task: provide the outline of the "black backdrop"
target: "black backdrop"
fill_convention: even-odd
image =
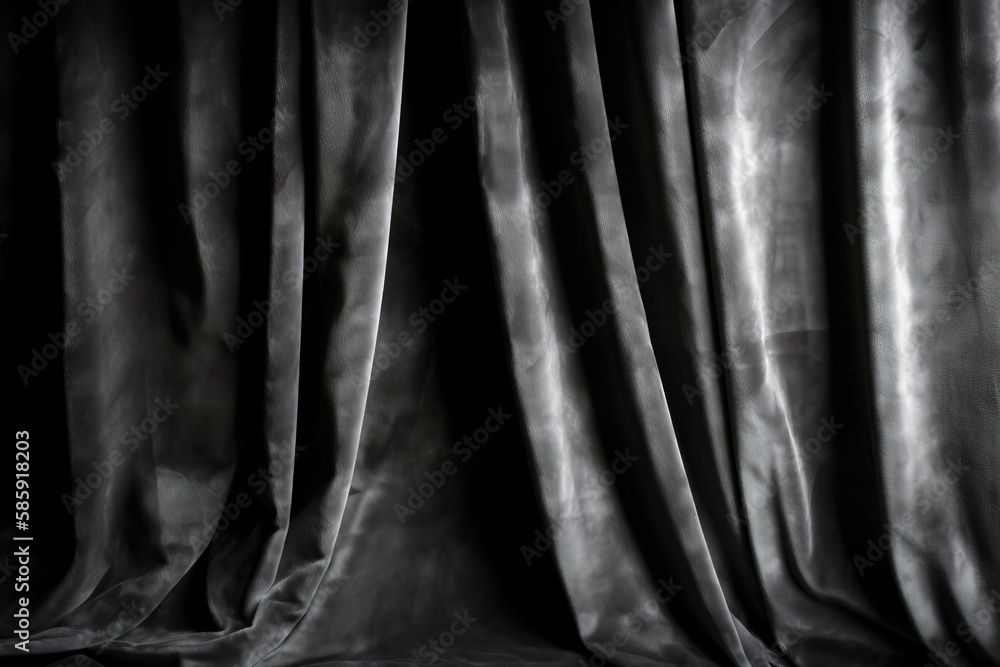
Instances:
[[[990,1],[892,0],[838,3],[780,0],[586,2],[181,1],[46,0],[4,3],[0,16],[8,44],[0,50],[0,298],[5,489],[15,481],[19,431],[29,432],[29,527],[3,520],[0,578],[4,659],[27,665],[599,664],[640,665],[1000,665],[997,484],[998,72],[1000,9]],[[29,545],[30,654],[17,649],[17,549]]]

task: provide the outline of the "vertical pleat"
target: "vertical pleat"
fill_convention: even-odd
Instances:
[[[746,530],[732,446],[728,431],[728,410],[725,393],[726,376],[737,362],[732,351],[718,345],[711,264],[702,223],[699,174],[694,154],[685,75],[698,45],[681,31],[673,3],[644,2],[594,8],[606,109],[619,111],[632,125],[613,145],[625,221],[650,334],[679,449],[683,457],[713,566],[743,640],[751,647],[760,646],[752,633],[769,636]]]
[[[998,431],[996,368],[998,338],[996,289],[1000,275],[995,211],[997,202],[997,71],[988,64],[997,60],[998,13],[989,3],[877,3],[855,7],[851,16],[854,26],[871,25],[878,29],[859,30],[852,65],[857,87],[867,93],[854,95],[860,219],[853,224],[864,258],[878,470],[884,491],[884,562],[878,562],[879,551],[862,554],[859,568],[893,567],[900,592],[914,627],[930,653],[942,653],[955,665],[993,664],[1000,653],[1000,633],[993,613],[998,587],[997,553],[976,536],[997,535],[996,495],[997,454],[983,442],[995,442]]]
[[[0,278],[6,384],[28,398],[1,404],[4,433],[31,427],[33,525],[48,524],[32,547],[32,654],[84,651],[111,664],[185,665],[401,664],[409,659],[459,664],[579,664],[692,666],[1000,665],[997,440],[1000,430],[997,207],[1000,203],[1000,13],[994,3],[933,0],[628,0],[624,2],[477,0],[409,6],[405,0],[182,0],[162,2],[24,0],[0,8],[10,47],[0,57]],[[0,560],[0,586],[15,571]],[[0,655],[20,655],[4,637]]]
[[[59,621],[80,630],[40,640],[41,646],[63,650],[109,641],[142,622],[179,582],[199,557],[206,543],[191,546],[190,533],[217,521],[233,470],[232,401],[222,399],[207,407],[198,400],[203,395],[233,396],[235,362],[217,343],[214,325],[203,316],[205,310],[222,315],[233,311],[237,281],[230,254],[220,251],[234,240],[233,191],[221,196],[213,208],[188,225],[176,213],[185,193],[176,177],[179,171],[194,178],[223,161],[231,139],[216,127],[208,138],[198,138],[199,118],[187,118],[175,127],[156,122],[209,84],[218,93],[204,107],[214,123],[239,109],[234,69],[218,64],[231,61],[236,33],[193,12],[131,12],[118,2],[100,2],[58,27],[59,126],[66,334],[65,356],[67,405],[77,532],[75,559],[62,584],[39,612],[47,624]],[[174,40],[185,22],[203,32],[195,43],[218,42],[216,52],[185,51],[186,72],[170,49],[161,51],[162,60],[148,61],[147,44],[114,38],[119,34],[145,30],[154,20],[168,23],[158,35]],[[125,603],[133,610],[111,628],[99,618],[117,615]],[[127,94],[145,102],[133,108],[115,99]],[[197,74],[208,68],[212,81],[197,81]],[[179,150],[188,140],[196,150]]]
[[[651,346],[623,220],[613,160],[608,150],[612,140],[604,110],[589,6],[583,5],[561,27],[564,36],[554,39],[550,57],[565,59],[567,95],[563,112],[574,122],[560,149],[571,163],[576,145],[602,147],[604,154],[593,159],[566,188],[565,198],[540,184],[557,182],[557,172],[540,173],[528,88],[516,63],[523,60],[509,8],[469,7],[476,81],[499,81],[499,85],[479,88],[480,170],[510,344],[512,374],[519,393],[530,453],[538,473],[539,501],[555,533],[555,554],[583,640],[594,649],[607,651],[616,632],[625,631],[626,618],[664,581],[664,568],[688,585],[670,609],[656,604],[648,629],[614,654],[620,664],[641,664],[648,659],[666,659],[698,665],[706,659],[679,644],[684,631],[670,610],[677,606],[707,621],[709,641],[730,655],[736,664],[748,664],[712,565],[676,442]],[[573,349],[572,331],[595,310],[607,318],[607,327],[588,345],[612,358],[610,369],[585,360],[588,348]],[[638,456],[634,478],[620,481],[626,492],[588,483],[622,450]],[[625,505],[631,490],[648,506],[642,517],[625,522]],[[551,244],[567,234],[580,234],[572,258],[561,255]],[[595,373],[607,374],[609,384],[591,388]],[[565,291],[567,283],[575,285],[577,304]],[[625,527],[639,521],[638,537]],[[611,447],[606,428],[619,434]],[[606,326],[598,315],[588,325]],[[579,273],[585,265],[597,280]],[[670,488],[670,508],[661,504]],[[598,571],[604,584],[592,586]],[[499,24],[487,19],[500,13]],[[645,521],[657,528],[647,532]]]
[[[825,61],[823,29],[836,27],[826,22],[819,3],[681,2],[681,28],[689,61],[689,93],[705,229],[712,264],[721,353],[725,355],[730,425],[738,463],[742,501],[737,523],[746,525],[777,649],[798,664],[846,664],[862,659],[897,660],[906,642],[879,627],[886,617],[873,608],[852,565],[850,547],[841,537],[840,511],[850,511],[842,485],[870,477],[865,461],[849,458],[844,442],[864,438],[867,424],[837,418],[832,401],[831,331],[825,227],[830,206],[822,186],[831,177],[818,168],[824,117],[835,112],[844,90],[835,88]],[[858,490],[875,503],[871,484]],[[838,471],[854,469],[850,478]]]

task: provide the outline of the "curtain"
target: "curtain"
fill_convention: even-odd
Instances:
[[[3,661],[23,665],[656,665],[989,667],[1000,665],[1000,410],[998,296],[1000,233],[1000,4],[985,0],[624,0],[620,2],[483,0],[17,0],[0,7],[7,44],[0,49],[0,260],[5,471],[2,588]]]

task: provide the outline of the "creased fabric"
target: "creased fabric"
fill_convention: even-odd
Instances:
[[[1000,414],[998,288],[1000,277],[1000,7],[991,1],[639,0],[624,1],[188,0],[18,0],[0,8],[9,48],[0,48],[0,342],[5,370],[1,433],[30,432],[30,527],[5,523],[0,656],[20,665],[481,665],[1000,666]],[[30,589],[18,590],[18,548],[30,549]],[[18,611],[29,597],[30,635],[16,636]]]

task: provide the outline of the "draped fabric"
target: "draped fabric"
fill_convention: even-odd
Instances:
[[[623,1],[407,0],[41,0],[0,6],[8,46],[0,48],[0,272],[2,309],[4,484],[13,484],[15,440],[30,432],[30,528],[5,517],[0,656],[20,665],[483,665],[1000,666],[998,283],[1000,279],[1000,4],[985,0],[629,0]],[[15,592],[22,549],[29,548],[30,591]],[[28,597],[30,644],[14,633]]]

